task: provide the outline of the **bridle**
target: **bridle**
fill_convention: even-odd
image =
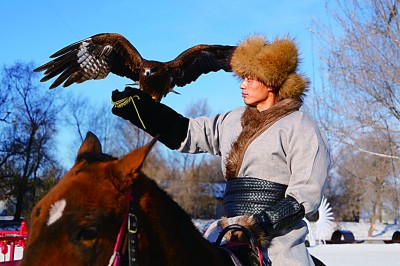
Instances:
[[[122,255],[126,249],[126,244],[128,244],[129,266],[138,266],[137,253],[137,239],[138,221],[133,209],[133,203],[132,205],[133,198],[130,188],[127,193],[127,206],[119,231],[113,251],[113,253],[110,259],[108,266],[120,266],[122,262]],[[260,265],[262,265],[263,258],[262,254],[256,245],[252,237],[250,232],[243,226],[237,224],[233,224],[224,228],[220,233],[215,243],[216,246],[221,248],[228,252],[235,266],[236,265],[242,265],[233,253],[227,248],[221,247],[221,242],[223,237],[228,231],[233,230],[240,230],[244,232],[250,242],[249,247],[258,255],[259,259]]]
[[[134,214],[133,209],[131,189],[129,189],[127,193],[127,207],[121,224],[114,248],[113,253],[110,259],[108,266],[120,266],[121,264],[123,251],[126,247],[126,241],[128,244],[129,266],[138,266],[137,255],[137,235],[138,223],[136,215]]]

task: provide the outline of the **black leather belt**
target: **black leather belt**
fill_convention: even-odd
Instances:
[[[287,185],[277,183],[253,177],[236,177],[238,178],[231,179],[227,181],[224,197],[224,209],[226,217],[231,217],[241,215],[258,213],[262,211],[267,207],[275,204],[284,198]]]

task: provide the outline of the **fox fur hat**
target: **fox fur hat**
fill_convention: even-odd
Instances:
[[[264,37],[256,35],[250,37],[239,44],[232,55],[231,62],[232,69],[237,76],[242,78],[248,75],[257,77],[257,79],[266,85],[271,86],[278,89],[278,94],[279,98],[284,99],[291,98],[301,100],[304,96],[309,82],[307,78],[303,75],[296,73],[299,61],[298,56],[298,50],[294,41],[288,37],[279,39],[277,38],[270,44]]]

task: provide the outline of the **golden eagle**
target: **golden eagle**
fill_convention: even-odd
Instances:
[[[231,73],[230,58],[236,46],[222,45],[210,45],[202,44],[194,46],[184,51],[173,60],[166,62],[162,62],[144,59],[137,50],[126,38],[119,34],[113,33],[105,33],[95,35],[67,46],[50,56],[53,60],[35,69],[36,72],[45,71],[44,76],[40,81],[44,82],[58,75],[57,79],[51,84],[50,89],[54,88],[62,84],[66,87],[74,83],[81,83],[87,80],[106,78],[109,73],[111,72],[117,75],[129,78],[139,85],[140,89],[151,95],[156,101],[160,101],[164,97],[176,86],[182,87],[196,80],[200,75],[215,71],[223,70]]]

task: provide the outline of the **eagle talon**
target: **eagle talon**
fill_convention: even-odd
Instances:
[[[172,89],[169,90],[171,91],[168,91],[179,95],[182,94]]]
[[[125,84],[125,87],[134,88],[134,89],[138,89],[142,90],[139,84],[138,83],[134,83],[132,84]]]

